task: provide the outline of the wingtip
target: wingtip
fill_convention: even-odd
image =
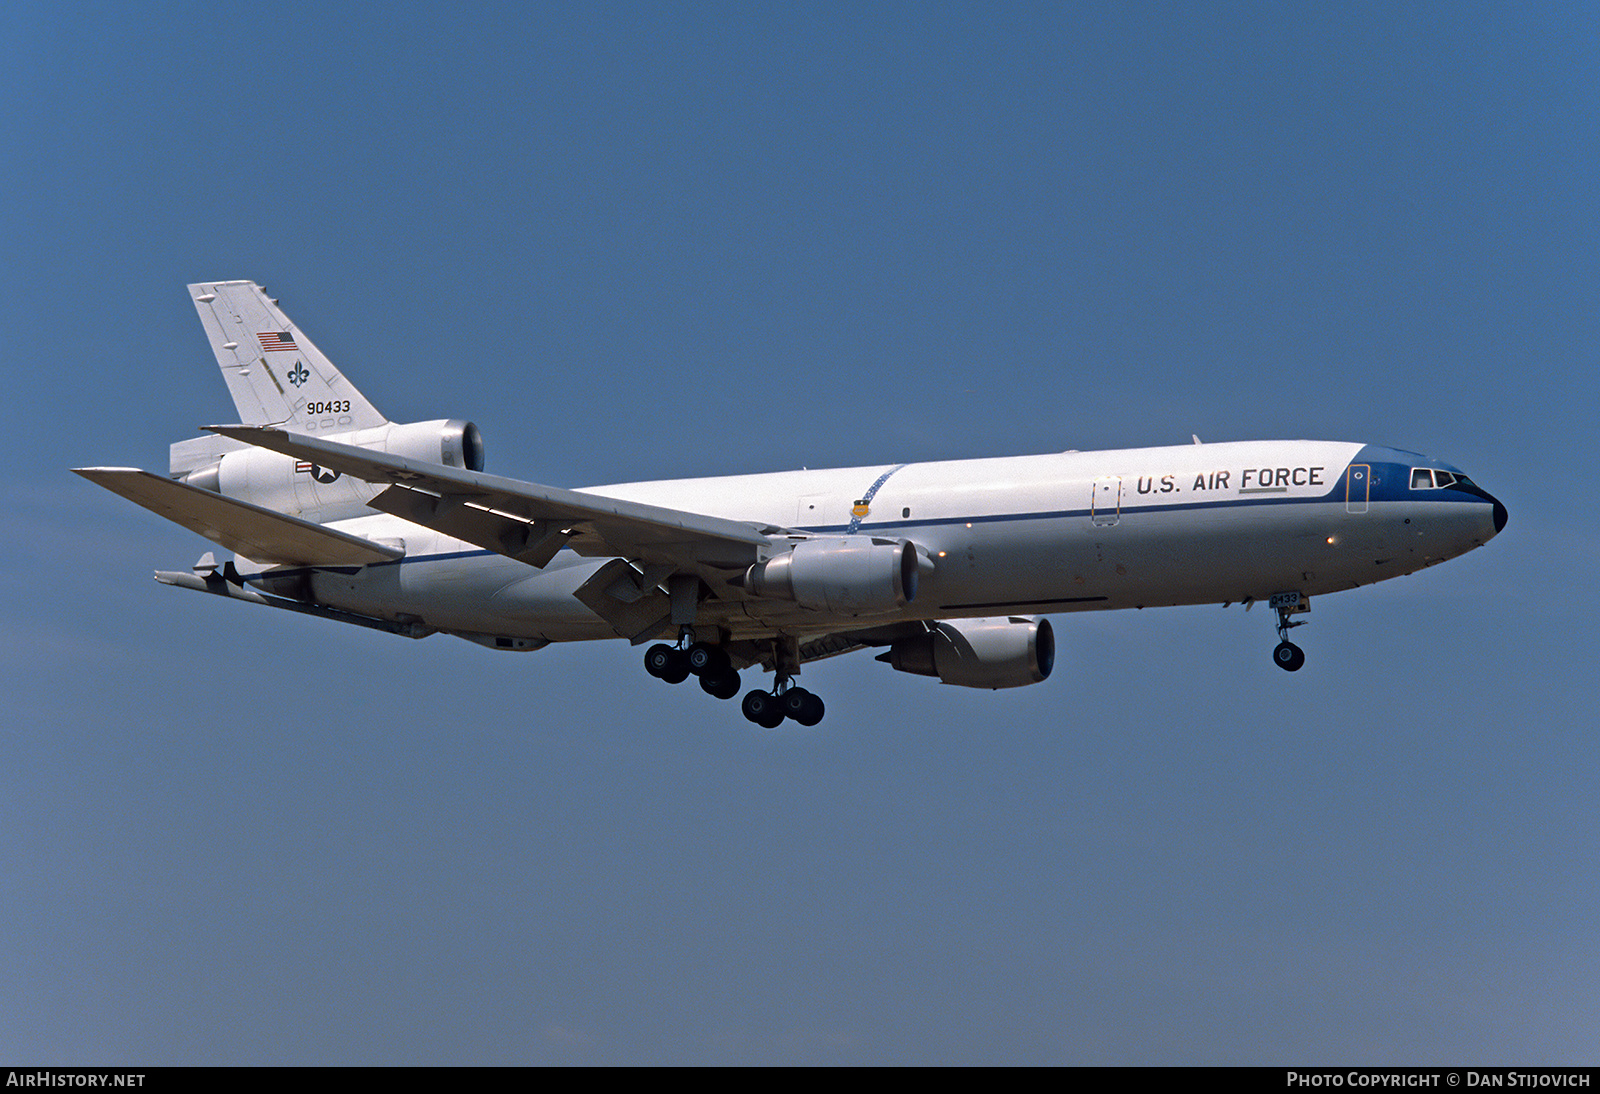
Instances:
[[[242,423],[232,423],[230,424],[219,424],[203,425],[198,427],[203,431],[237,439],[246,436],[277,432],[283,432],[283,430],[270,426],[250,425]]]
[[[286,422],[250,423],[225,423],[205,425],[199,428],[216,432],[227,430],[251,432],[268,432],[281,433],[290,431]]]
[[[138,473],[143,469],[136,468],[97,466],[68,468],[71,472],[85,478],[92,479],[95,475]]]

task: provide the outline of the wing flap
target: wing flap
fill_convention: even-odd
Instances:
[[[664,636],[671,631],[671,600],[653,586],[626,561],[618,558],[604,565],[587,581],[574,592],[574,596],[607,622],[620,637],[626,638],[636,645],[653,637]]]
[[[310,565],[362,565],[402,558],[404,549],[381,544],[140,470],[128,468],[78,468],[73,471],[86,479],[251,560],[266,564]]]
[[[572,536],[556,522],[515,518],[466,502],[463,496],[439,496],[405,486],[391,486],[368,503],[371,507],[539,568],[545,566]]]
[[[461,502],[478,513],[450,515],[449,506],[426,512],[435,503],[402,495],[391,496],[388,504],[409,507],[425,518],[416,522],[448,531],[442,522],[455,521],[457,527],[478,533],[499,529],[481,539],[461,535],[465,540],[516,558],[529,551],[525,544],[510,551],[486,541],[502,538],[509,527],[485,516],[532,526],[515,537],[548,545],[553,535],[570,536],[570,546],[579,554],[596,557],[623,556],[680,565],[739,570],[760,559],[769,545],[768,534],[753,525],[727,519],[531,483],[406,458],[268,427],[234,425],[205,427],[212,432],[283,453],[370,482],[392,484],[448,502]],[[539,557],[535,550],[525,561]]]

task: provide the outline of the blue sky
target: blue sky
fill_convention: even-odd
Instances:
[[[1600,542],[1585,465],[1597,406],[1597,17],[1591,5],[896,5],[343,8],[18,4],[3,13],[4,367],[18,460],[0,546],[9,758],[0,779],[0,1059],[30,1063],[1592,1063],[1600,1032],[1593,591],[1581,568]],[[180,594],[148,576],[190,563],[208,544],[65,473],[83,463],[165,467],[166,444],[233,414],[183,285],[227,277],[258,280],[391,419],[467,417],[485,430],[490,471],[561,485],[786,468],[1284,436],[1373,441],[1451,459],[1507,502],[1510,527],[1486,549],[1421,575],[1318,601],[1301,674],[1273,669],[1268,615],[1202,608],[1055,617],[1060,653],[1050,681],[1012,693],[967,693],[854,657],[806,673],[830,709],[818,730],[760,731],[693,689],[661,686],[621,642],[504,655],[438,636],[418,643]]]

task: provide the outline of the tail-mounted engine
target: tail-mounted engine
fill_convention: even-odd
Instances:
[[[322,467],[274,452],[214,436],[181,442],[171,446],[171,475],[180,481],[273,510],[326,522],[365,514],[367,502],[382,489]],[[325,439],[431,463],[481,472],[484,465],[483,437],[475,424],[459,420],[436,420],[412,423],[393,423],[343,434],[325,435]]]
[[[943,683],[975,688],[996,689],[1021,686],[1043,681],[1051,674],[1055,651],[1053,633],[1049,620],[1023,617],[998,617],[935,623],[925,634],[895,642],[889,651],[877,657],[899,671],[938,677]]]

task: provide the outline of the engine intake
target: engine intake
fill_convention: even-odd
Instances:
[[[413,459],[481,472],[484,466],[484,447],[481,433],[475,423],[453,419],[389,425],[381,439],[366,439],[371,434],[378,434],[378,430],[363,431],[354,435],[356,439],[345,442],[378,449],[388,453]],[[342,436],[329,439],[346,440]]]
[[[996,689],[1022,686],[1043,681],[1052,672],[1055,650],[1053,631],[1048,620],[1023,617],[997,617],[934,623],[926,634],[896,642],[877,658],[899,671],[940,678],[943,683],[975,688]]]

